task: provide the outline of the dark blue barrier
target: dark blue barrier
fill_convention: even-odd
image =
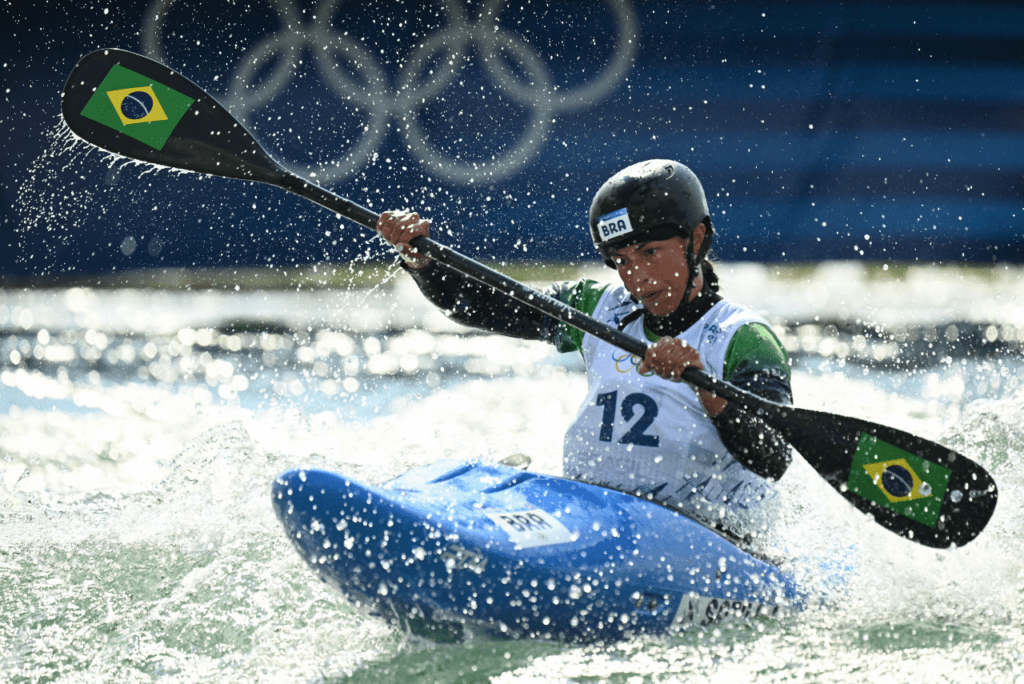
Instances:
[[[798,261],[829,259],[983,262],[1024,262],[1024,75],[1024,7],[1015,2],[911,3],[598,2],[418,2],[152,0],[116,3],[4,3],[0,20],[14,34],[0,45],[3,218],[0,227],[0,275],[10,277],[88,274],[156,266],[278,266],[382,256],[363,231],[277,189],[126,164],[71,140],[59,121],[60,93],[67,75],[83,54],[111,45],[156,56],[216,95],[251,129],[275,157],[330,188],[374,209],[415,207],[452,232],[439,237],[472,256],[505,259],[594,260],[585,225],[591,196],[604,179],[627,164],[651,157],[675,158],[691,166],[704,182],[717,232],[714,252],[723,260]]]

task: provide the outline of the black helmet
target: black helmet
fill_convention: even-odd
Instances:
[[[706,226],[705,237],[693,262],[697,264],[702,262],[711,246],[713,233],[707,202],[701,183],[695,174],[683,164],[668,160],[650,160],[632,165],[617,173],[604,183],[594,197],[589,214],[591,233],[595,246],[608,265],[614,268],[612,256],[617,249],[643,241],[667,239],[674,236],[690,237],[701,222]]]

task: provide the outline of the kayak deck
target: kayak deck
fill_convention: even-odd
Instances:
[[[272,496],[276,512],[297,550],[321,578],[357,603],[412,631],[441,641],[460,637],[465,630],[505,638],[541,638],[571,641],[611,641],[637,634],[656,634],[729,620],[744,620],[801,606],[804,599],[792,578],[774,566],[751,556],[709,529],[672,510],[622,492],[491,463],[450,460],[415,469],[380,486],[369,486],[329,471],[294,469],[275,478]]]

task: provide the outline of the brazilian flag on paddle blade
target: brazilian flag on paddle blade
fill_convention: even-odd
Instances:
[[[861,433],[847,484],[850,490],[884,507],[932,528],[936,526],[951,474],[951,470],[906,451],[866,433]]]
[[[194,100],[162,84],[119,65],[114,65],[98,87],[81,112],[83,116],[127,135],[156,149],[161,150],[177,125],[192,104]]]

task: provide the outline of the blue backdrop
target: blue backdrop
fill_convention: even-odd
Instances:
[[[717,230],[715,253],[722,260],[1024,261],[1024,134],[1024,8],[1017,2],[928,3],[798,2],[532,1],[177,0],[74,2],[3,3],[0,19],[11,35],[0,44],[0,143],[3,153],[0,275],[8,277],[73,275],[158,266],[224,266],[342,261],[383,253],[362,230],[276,188],[129,165],[74,141],[60,123],[60,93],[67,75],[82,55],[109,45],[150,54],[180,71],[219,97],[280,162],[371,208],[416,207],[447,230],[439,238],[474,256],[505,259],[594,260],[585,225],[591,195],[606,177],[634,161],[657,157],[683,160],[703,179]]]

